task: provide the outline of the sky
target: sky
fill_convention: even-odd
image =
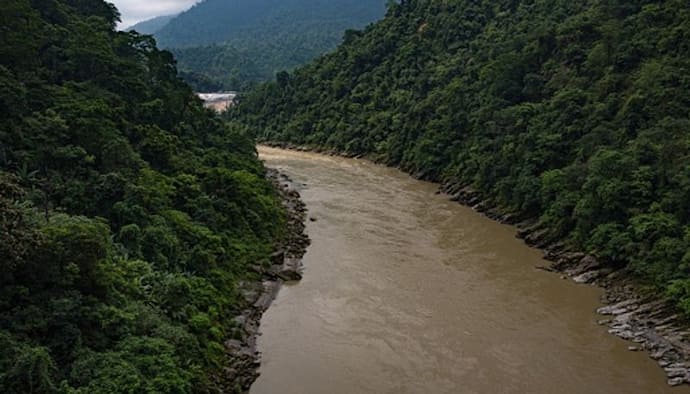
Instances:
[[[187,9],[200,0],[111,0],[107,0],[114,4],[120,12],[122,21],[118,28],[126,28],[138,22],[158,16],[174,14]]]

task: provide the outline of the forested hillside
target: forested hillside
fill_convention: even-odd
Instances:
[[[200,80],[209,79],[225,89],[242,90],[257,82],[271,80],[278,71],[289,69],[302,64],[336,47],[347,29],[361,28],[383,16],[385,9],[384,0],[206,0],[179,15],[154,34],[161,47],[171,49],[178,61],[179,68],[186,73],[185,79],[195,84]]]
[[[252,141],[229,128],[203,107],[189,87],[178,78],[171,53],[158,50],[150,36],[113,30],[119,15],[111,4],[94,0],[3,0],[0,6],[0,117],[0,269],[0,393],[175,393],[232,390],[216,384],[215,377],[227,363],[223,342],[234,334],[232,320],[238,308],[238,280],[249,277],[246,267],[266,260],[283,227],[283,211],[258,159]]]
[[[535,218],[553,241],[562,240],[615,266],[628,268],[632,274],[665,290],[690,316],[690,3],[683,0],[648,1],[644,0],[567,1],[563,0],[406,0],[390,5],[385,19],[361,32],[348,32],[343,46],[291,74],[281,73],[276,80],[244,98],[229,117],[243,122],[260,140],[303,145],[373,158],[426,178],[471,187],[489,202],[523,219]]]

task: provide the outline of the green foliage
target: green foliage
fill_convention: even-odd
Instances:
[[[257,83],[272,79],[277,72],[296,67],[334,48],[341,41],[343,33],[348,29],[362,27],[380,18],[384,12],[384,0],[206,0],[170,20],[154,31],[139,31],[143,33],[154,34],[160,45],[171,50],[177,59],[183,78],[199,91],[215,91],[223,89],[244,90]],[[138,26],[147,30],[150,25]]]
[[[6,393],[176,393],[217,391],[228,388],[214,387],[210,376],[220,372],[226,361],[222,343],[230,334],[233,318],[243,305],[236,288],[238,281],[249,277],[247,265],[268,258],[273,243],[281,234],[284,220],[280,205],[257,158],[252,140],[204,109],[189,87],[178,78],[172,54],[157,49],[151,37],[113,30],[119,14],[110,4],[100,1],[52,0],[45,1],[7,0],[0,7],[4,31],[0,38],[0,264],[0,392]]]
[[[583,1],[547,0],[529,1],[412,0],[389,3],[386,18],[360,32],[348,32],[345,42],[335,51],[246,95],[228,117],[241,122],[260,140],[327,148],[351,155],[364,155],[429,179],[470,186],[482,194],[484,198],[523,219],[537,219],[552,240],[561,240],[595,255],[669,291],[690,316],[689,266],[690,232],[690,76],[690,5],[684,1]]]

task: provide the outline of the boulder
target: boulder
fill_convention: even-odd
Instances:
[[[573,276],[573,280],[577,283],[590,283],[592,282],[600,276],[600,272],[596,270],[592,270],[594,271],[588,271],[574,277]]]

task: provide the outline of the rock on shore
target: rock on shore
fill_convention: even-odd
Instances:
[[[663,368],[667,375],[667,384],[674,386],[690,383],[690,334],[686,322],[677,315],[673,304],[655,294],[645,294],[623,269],[615,269],[603,265],[592,256],[560,249],[550,249],[548,245],[545,249],[545,257],[552,261],[551,269],[564,273],[578,283],[585,283],[595,285],[606,289],[601,301],[606,305],[598,308],[596,312],[611,318],[600,320],[600,323],[608,326],[608,332],[626,340],[634,342],[628,349],[632,351],[644,350]]]
[[[302,279],[302,258],[309,243],[305,230],[306,208],[300,197],[297,187],[286,175],[268,168],[267,176],[273,183],[281,198],[286,212],[287,226],[285,237],[276,247],[268,262],[252,266],[251,270],[258,276],[256,280],[242,282],[239,289],[244,298],[244,306],[234,321],[235,328],[232,333],[232,338],[225,341],[225,350],[228,357],[228,362],[221,376],[214,377],[217,387],[224,387],[223,392],[246,393],[258,376],[260,355],[256,345],[261,317],[276,296],[281,284],[287,281],[293,281]]]
[[[555,240],[549,239],[547,230],[538,226],[535,220],[515,214],[505,212],[468,186],[455,183],[444,183],[439,188],[439,192],[448,195],[452,200],[468,206],[494,220],[517,226],[517,237],[523,239],[528,245],[543,250],[545,259],[552,262],[549,266],[536,268],[559,273],[563,279],[569,278],[578,283],[599,286],[605,290],[602,300],[603,306],[596,311],[608,318],[599,320],[599,324],[608,326],[608,332],[633,343],[627,348],[632,351],[645,350],[666,372],[668,384],[674,386],[690,383],[690,329],[687,322],[682,320],[675,312],[675,308],[672,303],[657,294],[644,293],[624,269],[617,269],[601,264],[595,257],[570,249],[565,243]],[[298,146],[282,143],[262,142],[269,146],[302,151],[313,151],[325,154],[347,156],[341,153],[316,147]],[[424,178],[424,174],[416,174],[418,178]],[[300,220],[304,221],[304,211]]]
[[[455,184],[445,184],[440,187],[440,192],[449,195],[451,200],[467,205],[493,219],[503,223],[514,224],[518,227],[517,237],[523,239],[528,245],[544,250],[544,258],[552,262],[549,267],[535,267],[546,271],[558,272],[578,283],[595,285],[603,288],[605,292],[602,298],[603,307],[599,308],[597,312],[610,318],[600,320],[599,324],[608,326],[608,332],[635,344],[627,348],[632,351],[645,350],[666,372],[668,385],[690,384],[690,332],[687,322],[675,313],[675,309],[672,303],[656,294],[645,294],[623,269],[615,269],[600,263],[595,257],[571,250],[564,243],[548,239],[546,229],[538,227],[535,221],[504,213],[497,207],[482,199],[481,195],[469,187]]]

